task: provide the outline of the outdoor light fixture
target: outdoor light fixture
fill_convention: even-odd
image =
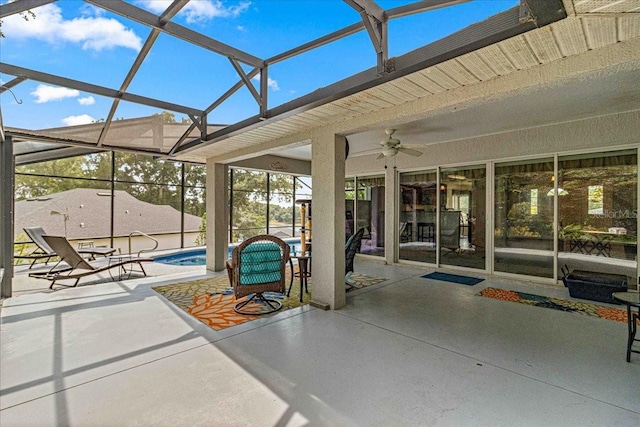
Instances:
[[[569,194],[568,191],[565,190],[559,187],[558,186],[557,192],[558,196],[564,196]],[[553,189],[552,189],[547,192],[547,196],[552,196],[555,194],[555,190]]]
[[[569,194],[567,191],[559,187],[557,189],[557,194],[560,196],[564,196]],[[552,189],[547,192],[547,196],[552,196],[555,194],[555,190],[553,189]],[[555,177],[553,174],[550,179],[552,181],[550,182],[555,182]]]

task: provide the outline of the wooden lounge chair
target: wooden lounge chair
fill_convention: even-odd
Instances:
[[[28,269],[31,269],[38,260],[44,260],[46,265],[50,259],[57,256],[56,252],[47,244],[43,237],[46,233],[42,227],[25,227],[24,230],[27,235],[36,246],[36,249],[29,254],[25,255],[14,255],[14,259],[26,259],[32,261]],[[102,256],[106,257],[114,253],[117,249],[111,248],[91,247],[77,250],[79,253],[89,257],[90,260],[94,260],[98,256]]]
[[[126,271],[127,266],[131,267],[136,263],[140,268],[140,272],[146,277],[146,273],[142,265],[143,262],[152,262],[153,260],[149,258],[123,257],[122,256],[110,257],[96,261],[91,262],[85,259],[70,243],[65,237],[44,235],[43,238],[47,244],[61,260],[47,272],[38,272],[30,273],[31,277],[47,279],[51,281],[50,288],[51,290],[58,280],[75,279],[74,285],[60,285],[58,286],[74,287],[78,284],[81,278],[116,268],[120,271]],[[64,262],[69,266],[60,266]]]
[[[285,290],[285,267],[289,260],[290,246],[277,237],[269,235],[260,235],[249,238],[234,248],[231,258],[226,264],[227,272],[237,300],[249,296],[246,300],[239,301],[234,307],[234,311],[240,314],[251,315],[267,314],[279,310],[282,306],[281,302],[275,299],[266,297],[262,293],[273,292],[284,294]],[[265,310],[251,311],[244,308],[251,303],[263,304]]]

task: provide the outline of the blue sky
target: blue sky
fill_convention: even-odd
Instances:
[[[119,88],[150,31],[147,27],[78,0],[62,0],[33,10],[36,17],[27,21],[17,16],[4,19],[1,26],[6,38],[0,39],[0,60],[6,63],[115,89]],[[341,0],[257,0],[249,1],[193,0],[172,21],[260,58],[265,59],[359,21],[359,15]],[[142,67],[129,87],[128,92],[199,109],[205,109],[240,78],[225,57],[163,34],[159,37]],[[269,67],[269,109],[376,65],[376,56],[365,30],[354,35]],[[21,105],[6,91],[0,97],[3,119],[6,126],[37,129],[89,123],[106,117],[113,101],[102,97],[28,80],[13,89]],[[399,56],[518,4],[518,0],[478,0],[393,20],[389,24],[389,57]],[[209,123],[231,123],[258,114],[258,108],[248,89],[244,88],[209,115]],[[115,118],[133,118],[159,113],[157,109],[121,102]],[[126,0],[131,4],[159,15],[172,0]],[[414,2],[410,0],[379,0],[376,4],[386,9]],[[14,77],[0,74],[0,85]]]

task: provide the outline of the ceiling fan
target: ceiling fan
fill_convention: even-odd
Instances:
[[[417,150],[412,149],[402,146],[401,141],[397,139],[393,138],[393,134],[395,133],[396,129],[389,128],[384,130],[387,135],[387,139],[380,141],[380,143],[382,150],[376,159],[381,159],[385,157],[391,157],[396,156],[400,152],[413,156],[418,157],[422,155],[423,153]]]

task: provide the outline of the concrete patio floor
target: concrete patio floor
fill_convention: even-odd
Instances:
[[[263,426],[327,425],[399,426],[414,425],[534,426],[637,425],[640,420],[640,356],[632,354],[632,363],[625,362],[626,324],[476,296],[481,289],[489,286],[568,298],[566,289],[513,280],[490,278],[472,287],[420,278],[431,269],[388,265],[356,260],[356,271],[389,279],[383,283],[349,293],[345,309],[328,312],[306,306],[215,332],[152,291],[151,286],[201,278],[206,274],[204,268],[170,269],[154,277],[41,292],[24,278],[22,294],[3,301],[0,337],[0,424],[4,426],[170,425]]]

